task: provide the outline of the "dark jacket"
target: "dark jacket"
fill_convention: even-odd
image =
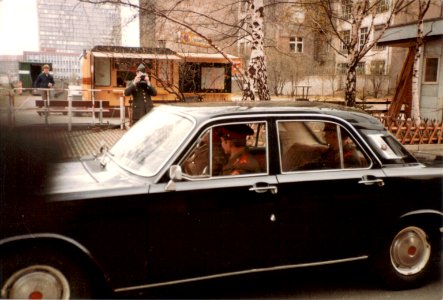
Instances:
[[[43,71],[37,78],[34,84],[34,87],[37,88],[48,88],[48,84],[51,83],[54,85],[54,79],[52,75],[48,73],[49,74],[45,74]]]
[[[132,115],[133,123],[141,118],[148,112],[152,109],[153,105],[152,101],[151,96],[156,96],[157,92],[154,86],[150,85],[142,84],[144,82],[140,82],[137,86],[131,81],[127,87],[124,92],[125,96],[129,96],[132,95]]]

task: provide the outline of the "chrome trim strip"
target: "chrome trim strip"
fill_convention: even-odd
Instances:
[[[439,216],[443,216],[443,212],[437,211],[438,210],[428,209],[421,209],[419,210],[411,211],[402,215],[401,218],[404,217],[412,215],[423,214],[428,214],[426,213],[441,215]]]
[[[10,237],[0,240],[0,246],[2,246],[12,242],[22,241],[32,239],[38,239],[45,238],[49,239],[62,240],[66,242],[71,244],[79,249],[89,256],[91,257],[91,254],[87,248],[86,248],[81,244],[75,240],[65,236],[57,234],[51,233],[38,233],[34,234],[28,234]]]
[[[249,274],[272,271],[284,270],[305,267],[325,265],[348,262],[366,259],[369,257],[365,255],[366,256],[362,256],[344,259],[333,260],[329,261],[298,264],[280,266],[276,266],[267,268],[261,268],[218,274],[177,280],[166,282],[162,282],[143,285],[130,287],[126,287],[114,289],[114,292],[118,293],[150,288],[172,285],[199,281],[233,276]]]

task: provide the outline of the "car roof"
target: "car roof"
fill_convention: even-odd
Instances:
[[[197,121],[201,121],[226,116],[235,116],[239,117],[244,116],[262,114],[267,115],[304,114],[319,115],[337,117],[342,119],[350,123],[357,128],[383,130],[384,128],[379,120],[362,110],[341,105],[312,101],[271,101],[260,101],[212,102],[176,103],[159,105],[164,109],[182,113],[194,117]]]

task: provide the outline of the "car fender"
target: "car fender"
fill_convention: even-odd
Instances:
[[[26,234],[13,236],[0,240],[0,253],[4,254],[10,251],[15,251],[21,247],[46,247],[49,245],[53,246],[58,250],[69,256],[75,256],[83,260],[98,273],[107,281],[108,277],[105,272],[96,261],[90,251],[79,242],[71,238],[59,234],[49,233],[35,233],[31,234]]]
[[[419,218],[421,220],[426,219],[428,224],[434,224],[439,227],[439,231],[443,236],[443,212],[431,209],[419,209],[421,210],[417,210],[411,211],[400,216],[400,220],[404,220],[415,219]]]

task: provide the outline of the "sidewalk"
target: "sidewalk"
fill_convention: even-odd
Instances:
[[[41,125],[31,125],[15,129],[18,134],[27,140],[31,139],[33,144],[42,145],[54,152],[57,159],[61,161],[71,160],[75,160],[81,157],[88,156],[99,153],[100,147],[104,145],[111,147],[116,143],[127,130],[121,130],[120,128],[104,126],[98,127],[93,127],[77,124],[72,131],[67,131],[66,126],[58,125],[47,126]]]
[[[421,161],[435,161],[433,160],[443,161],[443,144],[420,144],[416,145],[405,145],[405,148],[415,155],[415,157]]]

